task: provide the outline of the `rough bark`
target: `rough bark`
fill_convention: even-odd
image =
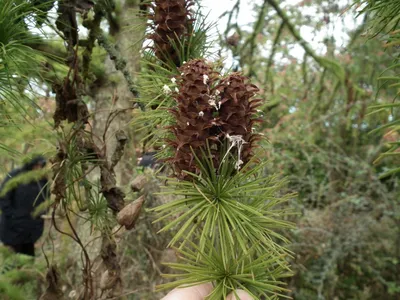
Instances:
[[[134,95],[122,73],[116,69],[115,61],[111,60],[108,55],[105,61],[106,78],[111,78],[114,80],[108,80],[91,93],[95,95],[93,100],[95,113],[94,118],[93,131],[101,139],[111,112],[115,113],[109,126],[105,138],[108,159],[111,161],[111,157],[117,147],[116,133],[123,130],[128,138],[125,150],[122,158],[115,169],[117,179],[117,183],[121,186],[127,185],[130,181],[135,160],[134,145],[134,132],[130,125],[132,118],[132,110],[135,102]],[[127,64],[125,69],[133,78],[139,67],[138,61],[140,57],[139,51],[141,46],[140,40],[144,33],[144,26],[137,26],[142,22],[137,15],[138,9],[138,1],[130,1],[120,1],[122,6],[120,15],[118,16],[119,24],[119,30],[114,32],[113,35],[118,52],[125,60]]]
[[[115,172],[115,176],[103,176],[110,171],[103,168],[89,174],[90,181],[95,182],[99,178],[102,186],[108,185],[104,181],[105,177],[114,179],[110,184],[122,187],[121,191],[129,188],[128,184],[131,180],[132,170],[135,162],[134,145],[134,132],[130,125],[135,99],[131,84],[126,80],[129,74],[134,81],[134,76],[139,66],[138,61],[140,54],[141,43],[139,41],[143,35],[144,26],[137,26],[141,21],[137,14],[138,1],[118,1],[121,6],[120,13],[115,20],[119,23],[113,25],[108,37],[104,34],[103,38],[107,39],[117,51],[121,58],[126,61],[125,74],[121,73],[121,68],[116,63],[115,57],[107,56],[104,62],[105,72],[100,84],[93,85],[89,93],[91,95],[92,131],[95,137],[96,146],[105,152],[109,164]],[[121,271],[115,256],[117,245],[113,236],[110,240],[102,233],[94,232],[89,223],[82,219],[78,219],[76,227],[82,240],[88,244],[87,251],[91,259],[95,294],[95,299],[102,299],[106,297],[119,297],[118,293],[122,292],[122,286],[119,275]],[[111,290],[105,290],[103,279],[108,277],[107,282],[114,276],[118,284],[114,285]],[[103,45],[100,38],[99,44]]]

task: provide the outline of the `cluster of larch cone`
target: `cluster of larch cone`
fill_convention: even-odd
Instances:
[[[199,167],[196,163],[194,156],[201,156],[201,149],[210,148],[214,165],[217,169],[224,158],[220,151],[221,147],[235,148],[237,152],[237,169],[241,168],[251,159],[256,142],[261,136],[254,132],[255,123],[262,121],[258,118],[257,108],[262,100],[253,98],[259,90],[256,86],[250,83],[246,77],[238,73],[232,73],[224,78],[213,64],[202,58],[184,62],[179,55],[180,50],[187,47],[184,42],[186,37],[192,33],[194,20],[191,9],[194,2],[185,0],[155,0],[150,16],[152,32],[148,37],[154,41],[153,50],[158,59],[167,64],[172,61],[178,70],[179,76],[170,79],[178,86],[174,91],[168,91],[177,103],[177,107],[169,110],[174,116],[175,124],[169,127],[174,136],[166,141],[174,151],[174,156],[166,160],[173,167],[175,175],[180,179],[191,179],[187,172],[199,174]]]

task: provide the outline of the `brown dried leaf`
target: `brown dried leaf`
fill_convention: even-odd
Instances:
[[[141,191],[144,187],[148,180],[146,176],[144,175],[138,175],[131,183],[131,188],[133,192],[137,192]]]
[[[59,273],[56,266],[52,264],[49,268],[46,275],[46,280],[48,284],[48,286],[45,292],[40,298],[40,300],[46,300],[61,299],[63,298],[63,294],[60,285],[59,276],[60,278]]]
[[[111,274],[110,274],[109,270],[107,270],[101,275],[100,286],[101,290],[107,290],[113,288],[120,279],[119,275],[117,273]]]
[[[141,208],[145,200],[145,198],[142,194],[142,196],[127,205],[118,213],[117,218],[117,222],[121,225],[125,226],[126,229],[129,230],[133,228],[140,214]]]
[[[123,130],[118,130],[115,136],[117,141],[117,145],[111,159],[111,169],[113,169],[117,164],[120,160],[124,153],[125,146],[128,140],[128,138]]]

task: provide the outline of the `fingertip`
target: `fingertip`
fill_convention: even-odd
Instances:
[[[232,292],[227,296],[227,300],[253,300],[255,299],[246,292],[246,291],[238,289],[234,292]]]
[[[173,290],[165,296],[162,300],[202,300],[211,292],[213,287],[211,283],[206,283],[199,285],[190,287],[178,288],[177,288]]]

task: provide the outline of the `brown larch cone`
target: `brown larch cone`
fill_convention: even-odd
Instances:
[[[187,63],[180,68],[181,75],[177,82],[179,89],[175,96],[177,103],[177,108],[170,111],[175,116],[176,124],[171,127],[175,139],[168,142],[176,151],[174,157],[169,160],[173,163],[176,176],[182,179],[188,176],[183,171],[188,171],[194,173],[198,173],[199,169],[196,165],[193,150],[198,156],[200,148],[206,149],[207,145],[207,140],[210,145],[219,138],[213,132],[219,122],[215,115],[217,111],[216,107],[212,101],[212,87],[215,83],[217,79],[217,73],[213,71],[212,67],[203,60],[197,59]]]
[[[259,90],[256,86],[248,82],[248,79],[238,73],[233,73],[222,80],[216,88],[219,92],[220,96],[220,104],[219,115],[222,125],[221,130],[225,136],[241,136],[244,142],[240,157],[241,164],[246,164],[252,157],[252,151],[256,141],[260,138],[260,135],[254,133],[255,123],[262,121],[257,116],[257,108],[262,100],[260,99],[253,99]]]
[[[254,124],[261,121],[257,116],[257,108],[262,100],[253,98],[259,90],[255,85],[249,83],[247,78],[238,73],[234,73],[220,80],[219,73],[213,70],[212,66],[200,58],[187,63],[180,68],[181,75],[176,82],[179,88],[174,95],[178,107],[170,110],[175,118],[175,125],[171,126],[172,132],[175,138],[168,141],[169,145],[175,150],[175,156],[169,159],[173,166],[176,176],[180,179],[191,179],[185,171],[199,175],[200,169],[195,160],[195,155],[202,156],[201,150],[207,153],[207,149],[209,145],[214,166],[216,169],[225,157],[227,153],[221,153],[221,147],[226,141],[229,146],[234,145],[229,151],[235,154],[233,149],[238,150],[236,168],[238,169],[249,161],[253,154],[253,149],[260,136],[254,133]]]
[[[179,54],[173,46],[174,42],[179,48],[179,43],[184,35],[190,33],[188,29],[192,27],[193,20],[190,16],[189,9],[193,2],[185,0],[156,0],[154,6],[154,12],[150,16],[150,18],[153,22],[154,32],[149,36],[154,42],[154,48],[156,56],[161,60],[165,62],[171,59],[178,68],[181,64]]]

